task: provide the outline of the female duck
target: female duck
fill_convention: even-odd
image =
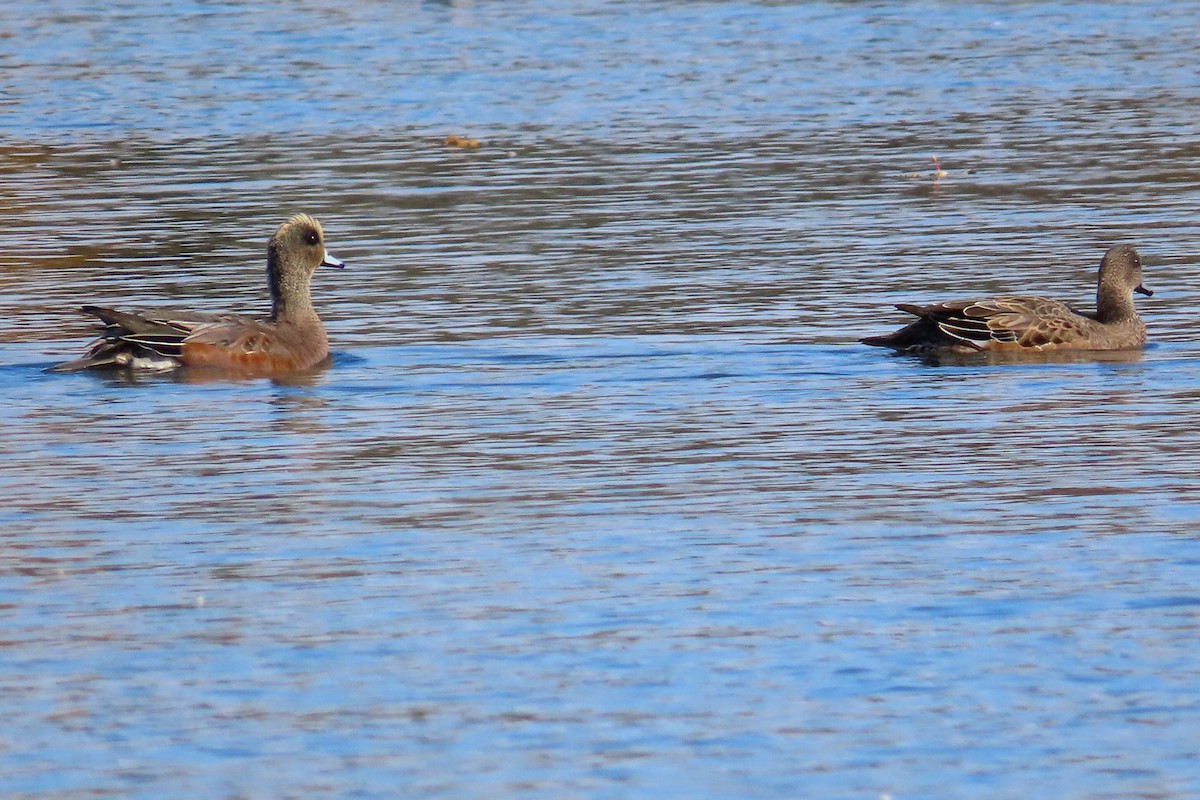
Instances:
[[[1146,343],[1146,330],[1134,307],[1132,293],[1137,292],[1149,296],[1153,293],[1142,285],[1141,263],[1135,248],[1120,244],[1110,249],[1100,263],[1096,312],[1080,312],[1061,302],[1035,296],[1006,296],[977,300],[954,301],[922,306],[898,303],[897,308],[919,317],[916,321],[889,335],[864,338],[860,341],[868,345],[890,347],[902,352],[922,354],[988,352],[1033,353],[1057,350],[1126,350],[1140,348]]]

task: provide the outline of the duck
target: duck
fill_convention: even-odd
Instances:
[[[861,343],[913,354],[966,354],[982,352],[1035,353],[1054,351],[1089,351],[1132,350],[1142,348],[1147,340],[1146,329],[1134,306],[1133,292],[1152,297],[1153,292],[1142,285],[1142,264],[1135,247],[1123,244],[1110,248],[1102,258],[1099,269],[1096,308],[1095,312],[1078,310],[1062,302],[1038,296],[1012,295],[920,305],[905,303],[897,304],[895,308],[918,317],[915,321],[890,334],[859,339]]]
[[[314,217],[300,212],[283,222],[269,239],[267,250],[267,278],[271,299],[271,313],[264,319],[231,314],[143,313],[92,305],[82,305],[81,311],[102,321],[102,332],[82,357],[50,367],[53,372],[110,369],[149,370],[161,371],[182,368],[211,368],[256,375],[273,375],[310,370],[329,360],[327,333],[311,302],[311,277],[320,266],[344,268],[345,264],[326,250],[324,229]]]

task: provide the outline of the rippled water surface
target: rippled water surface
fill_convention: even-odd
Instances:
[[[1200,350],[1194,338],[1196,209],[1200,206],[1196,14],[1187,4],[658,2],[292,3],[124,2],[107,6],[61,1],[0,7],[0,709],[0,795],[15,798],[505,797],[1186,798],[1200,796],[1200,554]],[[92,333],[81,302],[261,312],[265,239],[285,217],[302,209],[318,217],[346,271],[320,271],[313,289],[335,352],[328,370],[278,381],[204,375],[45,374],[43,368],[79,353]],[[1102,252],[1117,241],[1138,246],[1155,297],[1137,300],[1153,344],[1123,357],[929,364],[855,343],[902,324],[892,303],[1028,290],[1087,305]],[[478,139],[478,147],[447,145],[449,133]]]

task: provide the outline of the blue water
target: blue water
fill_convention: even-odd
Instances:
[[[720,131],[760,137],[848,124],[872,124],[882,139],[973,114],[998,112],[1051,138],[1069,127],[1065,112],[1134,131],[1154,121],[1131,119],[1123,104],[1185,116],[1187,103],[1198,99],[1192,59],[1194,9],[1167,3],[976,3],[570,2],[398,2],[292,3],[286,11],[252,2],[124,2],[100,9],[72,0],[0,9],[6,36],[0,62],[8,78],[0,129],[19,136],[108,135],[138,137],[386,132],[402,128],[521,130],[541,137],[552,130],[568,138],[654,131],[664,137]]]
[[[66,1],[0,10],[0,543],[0,792],[10,798],[506,797],[1187,798],[1198,796],[1200,561],[1197,557],[1200,350],[1194,342],[1194,223],[1200,196],[1195,137],[1194,12],[1172,4],[406,3],[125,3],[101,9]],[[318,273],[313,290],[335,353],[329,370],[286,380],[42,373],[44,367],[79,353],[93,331],[75,308],[85,302],[261,310],[265,238],[295,210],[317,215],[346,270]],[[855,344],[903,322],[891,303],[1028,290],[1087,305],[1103,249],[1122,240],[1138,245],[1155,297],[1137,300],[1153,344],[1130,357],[933,365]],[[450,132],[480,138],[477,150],[445,145]]]

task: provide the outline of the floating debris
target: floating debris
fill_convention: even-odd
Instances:
[[[465,149],[475,149],[479,147],[480,143],[477,139],[455,134],[449,134],[443,143],[447,146],[457,147]]]

